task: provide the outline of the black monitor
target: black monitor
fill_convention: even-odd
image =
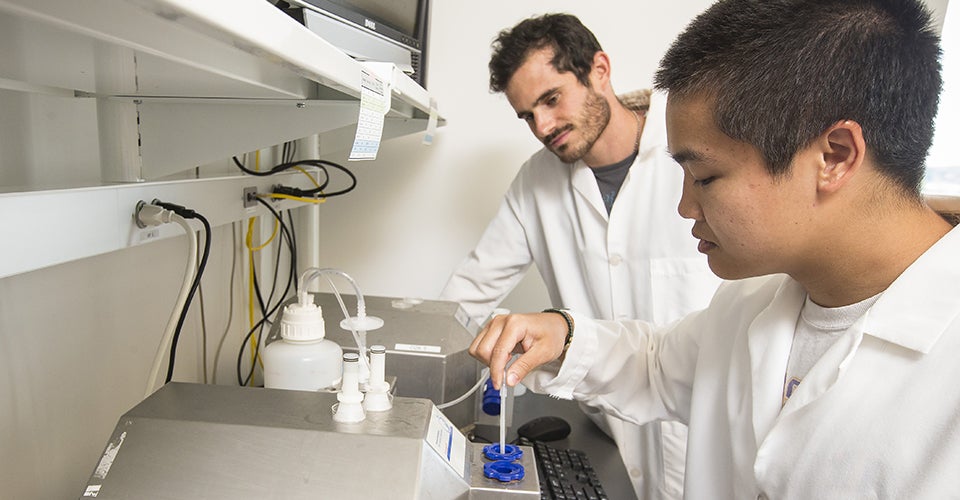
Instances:
[[[288,0],[277,4],[282,7],[287,4],[285,11],[329,42],[356,59],[363,60],[393,62],[419,84],[425,87],[427,38],[429,19],[429,0]]]

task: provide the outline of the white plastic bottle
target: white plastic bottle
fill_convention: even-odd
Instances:
[[[299,303],[288,305],[284,310],[280,330],[281,338],[267,345],[263,352],[264,377],[266,388],[312,391],[332,389],[340,384],[342,368],[342,349],[334,342],[325,339],[325,330],[321,307],[314,304],[308,292],[300,292]]]

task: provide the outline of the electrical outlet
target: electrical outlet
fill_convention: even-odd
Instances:
[[[249,208],[257,206],[257,187],[247,187],[243,189],[243,208]]]

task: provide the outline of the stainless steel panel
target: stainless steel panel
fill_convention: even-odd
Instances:
[[[483,455],[484,444],[471,443],[472,457],[470,469],[470,500],[498,500],[502,498],[540,500],[539,480],[532,447],[521,446],[523,453],[520,463],[524,468],[524,480],[504,483],[497,480],[485,477],[483,473],[483,464],[488,461]]]
[[[526,465],[528,477],[521,481],[503,484],[476,476],[475,468],[483,468],[478,446],[467,442],[453,429],[451,449],[462,454],[463,461],[450,460],[431,447],[434,405],[425,399],[395,397],[392,411],[368,414],[363,422],[345,425],[333,421],[331,408],[337,396],[327,393],[176,383],[168,384],[122,416],[82,496],[112,499],[303,499],[312,498],[363,499],[379,498],[414,499],[523,498],[538,489],[533,463]]]

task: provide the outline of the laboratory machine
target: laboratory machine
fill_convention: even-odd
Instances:
[[[180,383],[166,385],[122,416],[81,496],[105,499],[182,499],[186,498],[225,499],[461,499],[465,500],[540,499],[539,482],[532,449],[526,446],[512,467],[522,469],[521,477],[488,477],[487,470],[498,461],[486,458],[482,444],[469,443],[461,432],[428,399],[395,397],[388,411],[366,411],[363,420],[339,422],[334,405],[345,403],[333,393]]]

